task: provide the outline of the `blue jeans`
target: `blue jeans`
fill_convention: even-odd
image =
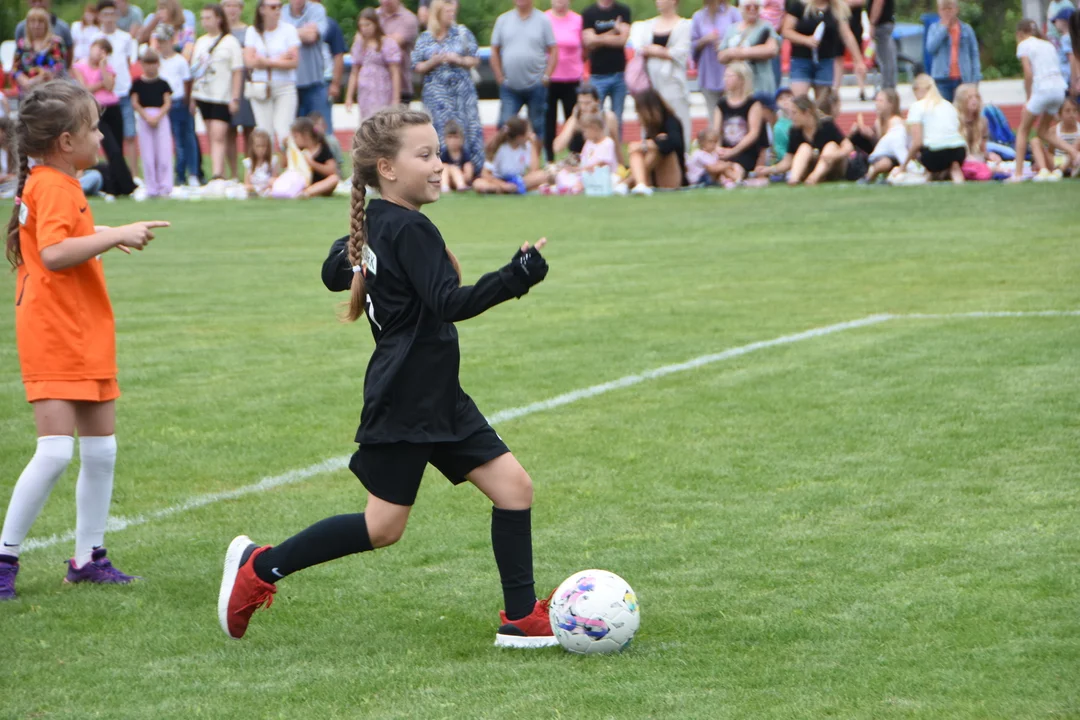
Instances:
[[[500,104],[499,127],[503,126],[511,118],[517,115],[523,106],[528,106],[528,119],[537,138],[542,141],[544,137],[545,118],[547,98],[547,88],[541,84],[521,90],[517,90],[510,88],[504,84],[500,89]]]
[[[624,108],[627,95],[627,89],[623,73],[614,73],[616,74],[596,75],[591,76],[590,81],[599,93],[599,103],[602,111],[606,97],[611,97],[612,110],[618,119],[620,135],[621,137]]]
[[[188,176],[199,177],[199,155],[194,127],[194,120],[189,110],[186,98],[173,102],[169,112],[170,125],[175,145],[175,175],[177,184],[182,184],[186,182]]]
[[[104,180],[101,172],[96,169],[92,168],[85,171],[79,179],[80,184],[84,194],[87,197],[98,194],[102,191],[104,184]]]
[[[962,84],[962,80],[942,79],[935,78],[934,80],[938,90],[944,100],[953,103],[956,90]]]
[[[332,110],[329,100],[327,87],[324,82],[297,88],[298,100],[297,117],[304,117],[313,111],[319,112],[325,120],[328,132],[333,132],[332,117]]]

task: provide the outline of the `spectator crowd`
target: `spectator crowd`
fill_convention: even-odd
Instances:
[[[459,0],[422,0],[416,15],[397,0],[360,11],[350,46],[344,31],[318,0],[254,0],[252,25],[244,24],[245,0],[205,4],[198,17],[175,0],[159,0],[149,15],[129,0],[94,0],[70,26],[51,12],[50,0],[29,0],[30,11],[16,29],[12,80],[18,96],[56,78],[83,84],[101,105],[101,163],[80,178],[86,192],[151,198],[198,192],[290,197],[331,195],[337,190],[346,161],[333,132],[333,106],[343,96],[345,111],[360,121],[387,107],[418,101],[429,111],[443,145],[444,189],[496,194],[545,193],[643,194],[694,185],[814,184],[828,181],[891,182],[1052,179],[1080,172],[1080,128],[1076,122],[1080,66],[1073,48],[1080,31],[1076,0],[1053,0],[1044,24],[1026,19],[1016,29],[1017,54],[1024,71],[1026,104],[1016,133],[980,98],[981,66],[976,32],[960,18],[959,0],[937,0],[938,20],[928,28],[924,43],[930,66],[912,82],[916,101],[904,113],[896,89],[895,0],[703,0],[688,18],[682,13],[692,0],[657,0],[654,17],[638,18],[619,0],[596,0],[578,14],[567,0],[556,0],[543,12],[530,0],[510,0],[491,31],[490,68],[499,91],[498,130],[485,144],[477,91],[480,51],[474,34],[457,20]],[[877,67],[874,118],[841,130],[839,90],[848,61],[864,98],[869,56]],[[0,96],[0,191],[11,186],[9,106]],[[707,125],[695,136],[691,126],[691,90],[694,77],[707,109]],[[624,137],[626,98],[632,98],[642,133]],[[786,86],[780,73],[783,46],[791,46]],[[196,138],[196,116],[205,128],[205,146]]]

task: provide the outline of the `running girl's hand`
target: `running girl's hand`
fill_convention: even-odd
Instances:
[[[163,221],[147,221],[145,222],[139,222],[117,228],[121,235],[118,241],[117,245],[142,250],[154,237],[153,229],[158,228],[169,227],[171,223]]]
[[[540,238],[532,248],[526,241],[515,255],[511,262],[511,266],[515,276],[529,287],[536,285],[544,279],[548,271],[548,266],[545,260],[539,252],[546,244],[546,238]]]

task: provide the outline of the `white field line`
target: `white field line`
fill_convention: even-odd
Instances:
[[[713,354],[703,355],[685,362],[663,366],[600,384],[579,389],[531,404],[497,412],[488,419],[494,425],[552,409],[658,378],[691,370],[738,357],[760,350],[790,344],[899,319],[930,320],[1037,317],[1065,317],[1080,316],[1080,309],[1024,312],[982,312],[947,314],[879,314],[744,345]],[[131,516],[111,516],[107,522],[107,531],[113,532],[167,518],[190,510],[283,486],[297,483],[320,474],[340,470],[348,466],[350,455],[343,455],[278,475],[265,477],[254,483],[231,490],[195,496],[180,503],[149,513]],[[21,544],[24,551],[48,548],[74,539],[74,530],[40,539],[30,538]]]

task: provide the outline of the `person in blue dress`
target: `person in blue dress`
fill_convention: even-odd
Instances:
[[[450,120],[456,121],[464,131],[464,154],[476,169],[484,166],[483,130],[479,115],[478,97],[471,73],[479,64],[478,45],[472,32],[466,27],[456,23],[457,0],[434,0],[430,8],[428,29],[418,37],[411,59],[416,73],[423,75],[422,102],[432,116],[435,129],[444,145],[444,128]]]

